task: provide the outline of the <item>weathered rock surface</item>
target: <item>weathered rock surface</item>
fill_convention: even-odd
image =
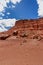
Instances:
[[[23,37],[28,37],[29,39],[32,38],[32,39],[36,37],[38,36],[36,35],[40,35],[41,36],[37,38],[43,38],[43,18],[38,18],[40,19],[36,19],[32,20],[34,19],[28,20],[20,20],[16,21],[16,23],[14,27],[13,27],[9,30],[5,32],[0,33],[0,39],[4,38],[3,39],[5,38],[6,39],[10,37],[13,38],[14,36]]]

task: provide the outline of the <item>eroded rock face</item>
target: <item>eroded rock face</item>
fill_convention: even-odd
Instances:
[[[16,26],[14,27],[16,27],[18,31],[20,36],[24,36],[24,32],[26,36],[27,34],[28,36],[28,38],[32,38],[33,40],[33,34],[34,36],[39,35],[43,37],[43,18],[39,18],[41,19],[28,20],[20,20],[16,22]]]
[[[8,38],[10,34],[10,36],[11,38],[9,39],[14,38],[14,36],[17,37],[17,36],[22,37],[28,37],[29,39],[32,38],[30,39],[36,38],[34,39],[39,38],[37,39],[43,38],[43,18],[39,18],[41,19],[28,20],[22,20],[16,21],[16,25],[6,32],[4,32],[0,33],[0,39],[3,39],[1,40]],[[41,37],[38,36],[39,34],[40,36]],[[3,33],[4,33],[4,34],[3,35]],[[6,34],[7,34],[7,35],[6,36]]]
[[[5,40],[10,36],[7,34],[1,34],[0,36],[0,40]]]

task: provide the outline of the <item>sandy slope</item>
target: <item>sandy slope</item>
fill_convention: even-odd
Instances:
[[[0,65],[43,65],[43,40],[37,41],[38,40],[28,39],[22,39],[24,40],[20,39],[18,40],[17,38],[16,40],[12,40],[0,41]]]

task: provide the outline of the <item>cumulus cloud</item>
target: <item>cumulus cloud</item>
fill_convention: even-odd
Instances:
[[[0,0],[0,12],[4,11],[4,8],[7,7],[7,3],[11,2],[10,1],[14,4],[19,3],[22,1],[20,0]]]
[[[0,20],[0,32],[3,32],[8,30],[8,27],[10,27],[10,28],[14,26],[15,26],[16,20],[17,19],[4,19]]]
[[[43,0],[37,0],[38,8],[38,16],[43,17]]]
[[[13,27],[15,25],[16,19],[3,19],[3,16],[6,15],[2,12],[5,12],[5,8],[7,7],[7,3],[12,2],[14,5],[12,5],[12,8],[15,8],[15,3],[16,4],[21,2],[21,0],[0,0],[0,32],[2,32],[7,31],[10,26],[10,28]],[[10,12],[5,13],[8,15],[10,15]]]

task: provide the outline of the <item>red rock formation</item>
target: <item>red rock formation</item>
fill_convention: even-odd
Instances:
[[[23,37],[24,36],[24,37],[33,38],[33,36],[39,36],[40,35],[41,37],[43,37],[43,18],[35,19],[34,20],[32,19],[31,20],[19,20],[19,21],[16,21],[16,23],[15,26],[13,27],[9,30],[7,32],[2,32],[2,33],[0,33],[0,34],[5,34],[6,35],[7,34],[7,35],[15,36],[13,35],[14,33],[16,34],[17,33],[17,36],[19,36],[19,37],[22,36]],[[16,31],[16,32],[15,32]],[[25,35],[25,36],[24,35]]]

